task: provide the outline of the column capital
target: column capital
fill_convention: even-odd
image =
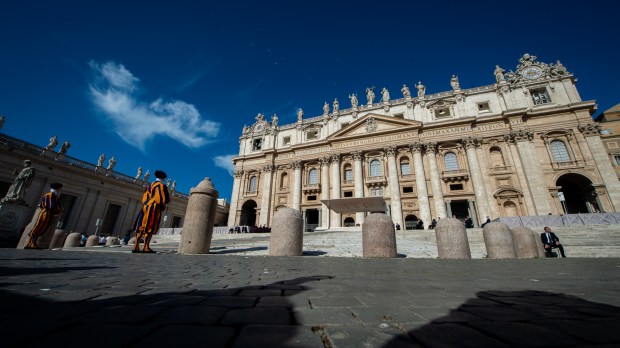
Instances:
[[[425,149],[427,153],[428,154],[435,154],[437,150],[437,143],[435,142],[429,142],[425,145]]]
[[[265,172],[271,172],[275,171],[276,168],[275,165],[271,164],[267,164],[263,166],[262,171]]]
[[[600,124],[596,122],[592,122],[592,123],[583,124],[578,126],[579,131],[586,137],[599,135],[601,130],[601,128]]]
[[[425,145],[421,142],[414,142],[409,145],[410,151],[413,153],[421,153],[424,146]]]
[[[395,157],[396,151],[396,146],[388,146],[383,149],[388,157]]]
[[[300,169],[302,168],[302,164],[301,161],[295,161],[291,162],[291,167],[294,169]]]
[[[510,143],[514,143],[524,141],[530,141],[532,140],[534,135],[532,131],[526,130],[520,130],[516,131],[511,131],[508,135],[504,135],[504,139],[508,142]]]
[[[357,161],[362,160],[362,155],[363,157],[362,151],[352,151],[351,154],[353,158],[353,159]]]
[[[329,166],[330,162],[330,157],[328,156],[324,157],[319,158],[319,163],[320,161],[321,166]]]
[[[462,138],[462,141],[466,149],[473,148],[474,148],[480,145],[481,143],[481,139],[478,137],[473,137],[469,136],[471,137],[466,137]]]
[[[334,163],[340,163],[341,155],[339,154],[332,154],[331,157],[331,162]]]
[[[234,173],[233,172],[235,178],[239,178],[243,176],[244,172],[243,170],[235,170]]]

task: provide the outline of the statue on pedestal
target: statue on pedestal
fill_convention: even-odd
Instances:
[[[31,160],[24,160],[24,167],[19,173],[9,188],[7,193],[5,197],[0,202],[23,202],[23,198],[25,195],[26,191],[31,184],[36,172],[35,168],[31,167]]]
[[[459,81],[458,76],[454,75],[453,74],[450,83],[451,87],[452,85],[453,90],[460,90],[460,85]]]
[[[503,69],[498,65],[496,65],[496,67],[494,71],[494,73],[496,80],[497,83],[504,82],[505,82],[505,79],[504,74],[505,70]]]
[[[59,153],[62,154],[66,154],[67,150],[71,147],[71,143],[67,140],[62,143]]]
[[[385,103],[389,102],[390,98],[390,95],[388,89],[384,87],[381,92],[382,94],[382,102]]]
[[[368,87],[366,88],[367,104],[372,106],[375,95],[373,91],[375,87],[374,86],[372,87]]]
[[[300,123],[301,123],[304,115],[304,112],[302,108],[299,108],[297,112],[297,122]]]
[[[278,123],[278,117],[275,113],[272,117],[271,124],[272,127],[275,128],[277,127]]]
[[[3,126],[5,121],[5,117],[2,115],[0,115],[0,130]]]
[[[328,103],[326,102],[324,102],[323,111],[323,115],[328,115],[329,113],[330,108]]]
[[[107,169],[109,170],[113,170],[114,167],[116,163],[115,157],[114,156],[109,160]]]
[[[339,103],[337,99],[335,97],[333,104],[333,112],[334,114],[338,114],[339,110]]]
[[[51,150],[53,150],[58,144],[58,140],[56,136],[54,136],[49,139],[49,143],[46,147],[46,149]]]
[[[150,172],[148,169],[147,171],[144,175],[143,181],[144,180],[146,183],[150,177]]]
[[[353,108],[357,108],[358,106],[358,100],[355,93],[350,95],[349,96],[351,103],[351,107]]]
[[[142,175],[142,167],[139,167],[137,173],[135,177],[135,179],[140,179],[140,178]]]
[[[101,154],[98,159],[97,166],[98,167],[102,167],[103,165],[103,163],[105,159],[106,158],[104,154]]]
[[[408,87],[404,84],[401,90],[402,93],[404,98],[411,98],[411,93]]]
[[[424,98],[425,94],[425,86],[421,84],[421,80],[420,82],[419,80],[418,85],[416,85],[417,90],[418,90],[417,94],[418,98]]]

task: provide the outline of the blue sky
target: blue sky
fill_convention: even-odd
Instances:
[[[68,154],[95,164],[100,153],[117,158],[117,171],[134,176],[138,168],[165,170],[177,183],[177,190],[187,192],[205,177],[211,177],[220,196],[230,200],[232,182],[230,158],[239,152],[238,139],[244,124],[252,124],[258,111],[269,117],[277,112],[280,125],[294,122],[296,109],[302,107],[307,118],[321,114],[323,103],[338,99],[342,108],[349,107],[348,94],[355,92],[362,95],[367,86],[387,87],[395,99],[404,83],[411,87],[419,80],[427,87],[427,94],[450,90],[450,76],[458,74],[462,89],[492,84],[495,65],[514,70],[522,53],[535,54],[540,61],[551,63],[559,59],[578,79],[577,85],[583,100],[597,100],[599,113],[620,102],[620,71],[618,63],[620,28],[615,22],[620,6],[607,1],[519,2],[481,2],[447,1],[422,3],[401,1],[309,2],[281,1],[230,1],[214,3],[205,1],[58,1],[50,2],[22,0],[0,4],[0,113],[7,119],[1,132],[44,146],[52,135],[72,143]]]

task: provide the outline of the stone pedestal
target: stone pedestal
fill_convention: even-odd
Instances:
[[[63,246],[64,248],[73,247],[79,247],[81,242],[81,233],[75,232],[69,234],[66,238]]]
[[[506,224],[498,222],[490,222],[483,229],[483,235],[488,257],[494,259],[512,259],[516,258],[516,254],[512,234],[510,229]]]
[[[437,243],[438,253],[439,259],[471,259],[471,255],[469,243],[467,236],[466,230],[463,224],[460,220],[453,218],[443,218],[438,221],[435,231]]]
[[[207,177],[196,186],[190,190],[190,195],[186,211],[185,220],[178,251],[181,254],[205,254],[209,252],[213,233],[213,228],[216,212],[218,193],[215,189],[209,177]]]
[[[301,256],[303,253],[303,221],[301,213],[295,209],[289,208],[280,208],[274,215],[270,240],[269,253],[270,256]]]
[[[366,257],[393,258],[397,256],[397,249],[394,224],[390,218],[384,214],[378,213],[374,213],[366,217],[362,226],[362,234],[363,256]]]
[[[512,228],[512,232],[515,250],[517,258],[535,258],[539,257],[537,248],[539,244],[534,237],[533,231],[529,228],[521,226],[516,227]]]
[[[99,244],[99,236],[95,235],[92,235],[88,237],[86,242],[85,247],[89,247],[98,246]]]
[[[31,208],[26,205],[8,202],[4,202],[0,204],[0,247],[8,247],[13,248],[17,246],[22,229],[31,216]]]
[[[120,245],[120,241],[118,237],[108,237],[106,241],[106,246]]]
[[[51,220],[45,232],[39,236],[36,243],[39,247],[44,248],[48,248],[52,240],[56,227],[58,223],[59,216],[52,216]],[[17,247],[19,249],[23,249],[28,241],[28,236],[34,227],[42,208],[37,208],[29,224],[27,225],[22,234]]]
[[[64,246],[65,240],[68,235],[68,232],[64,230],[56,229],[58,230],[55,230],[51,241],[49,247],[49,249],[57,248],[61,248]]]

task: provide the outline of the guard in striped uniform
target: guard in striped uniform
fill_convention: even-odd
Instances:
[[[41,211],[38,216],[35,225],[29,234],[28,242],[24,248],[27,249],[43,249],[36,244],[37,239],[43,235],[47,230],[51,221],[53,216],[58,215],[62,212],[60,201],[60,192],[63,185],[59,183],[53,183],[50,185],[51,191],[45,194],[44,194],[39,205]]]
[[[157,170],[155,173],[156,180],[149,186],[148,190],[143,196],[143,202],[145,201],[142,211],[143,216],[140,226],[137,231],[136,240],[132,253],[155,253],[149,246],[152,236],[158,232],[162,216],[167,204],[171,201],[167,187],[163,181],[167,176],[165,172]],[[140,251],[140,240],[144,238],[144,246]]]

